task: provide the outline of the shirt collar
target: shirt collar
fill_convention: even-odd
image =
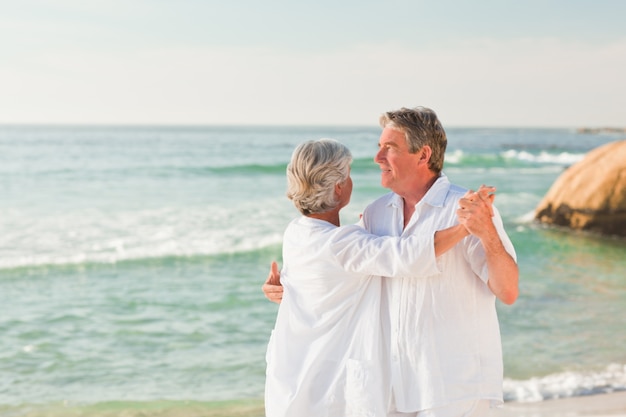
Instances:
[[[421,201],[434,207],[443,207],[451,185],[447,176],[442,172],[423,198]]]
[[[428,204],[434,207],[443,207],[451,185],[447,176],[442,171],[435,182],[420,201],[419,203]],[[388,203],[388,205],[398,208],[404,207],[402,197],[395,193],[391,193]]]

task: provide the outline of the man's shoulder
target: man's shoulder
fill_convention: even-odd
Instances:
[[[456,184],[450,183],[449,191],[449,196],[456,199],[460,199],[468,190],[467,188],[460,186]]]
[[[394,192],[390,192],[383,195],[375,200],[371,203],[366,206],[365,211],[369,211],[383,208],[388,206],[394,203],[399,197]]]
[[[459,199],[463,197],[467,191],[467,188],[458,185],[450,182],[446,176],[442,174],[440,178],[436,181],[427,194],[424,199],[426,203],[434,207],[447,207],[451,205],[455,206]]]

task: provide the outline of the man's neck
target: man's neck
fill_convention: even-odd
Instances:
[[[411,188],[405,191],[395,191],[404,201],[405,205],[409,205],[414,206],[419,203],[426,194],[437,180],[440,176],[433,174],[423,181],[413,185]]]
[[[406,228],[411,218],[415,211],[415,207],[423,198],[440,176],[434,174],[428,178],[428,180],[417,186],[408,192],[399,195],[402,197],[403,201],[404,227]]]

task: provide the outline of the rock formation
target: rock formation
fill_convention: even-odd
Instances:
[[[568,168],[555,182],[535,210],[535,218],[544,223],[565,226],[578,230],[586,230],[609,235],[615,235],[626,237],[626,140],[622,140],[603,145],[589,152],[583,160]]]
[[[610,127],[592,128],[586,127],[588,128],[579,128],[577,129],[577,133],[586,134],[596,134],[609,133],[607,134],[617,133],[619,134],[626,133],[626,128]]]

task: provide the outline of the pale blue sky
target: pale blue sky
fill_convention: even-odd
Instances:
[[[0,0],[0,123],[195,124],[310,124],[375,125],[380,112],[404,106],[426,105],[435,109],[446,126],[626,126],[626,1],[617,0],[385,1],[293,1],[107,0]]]

